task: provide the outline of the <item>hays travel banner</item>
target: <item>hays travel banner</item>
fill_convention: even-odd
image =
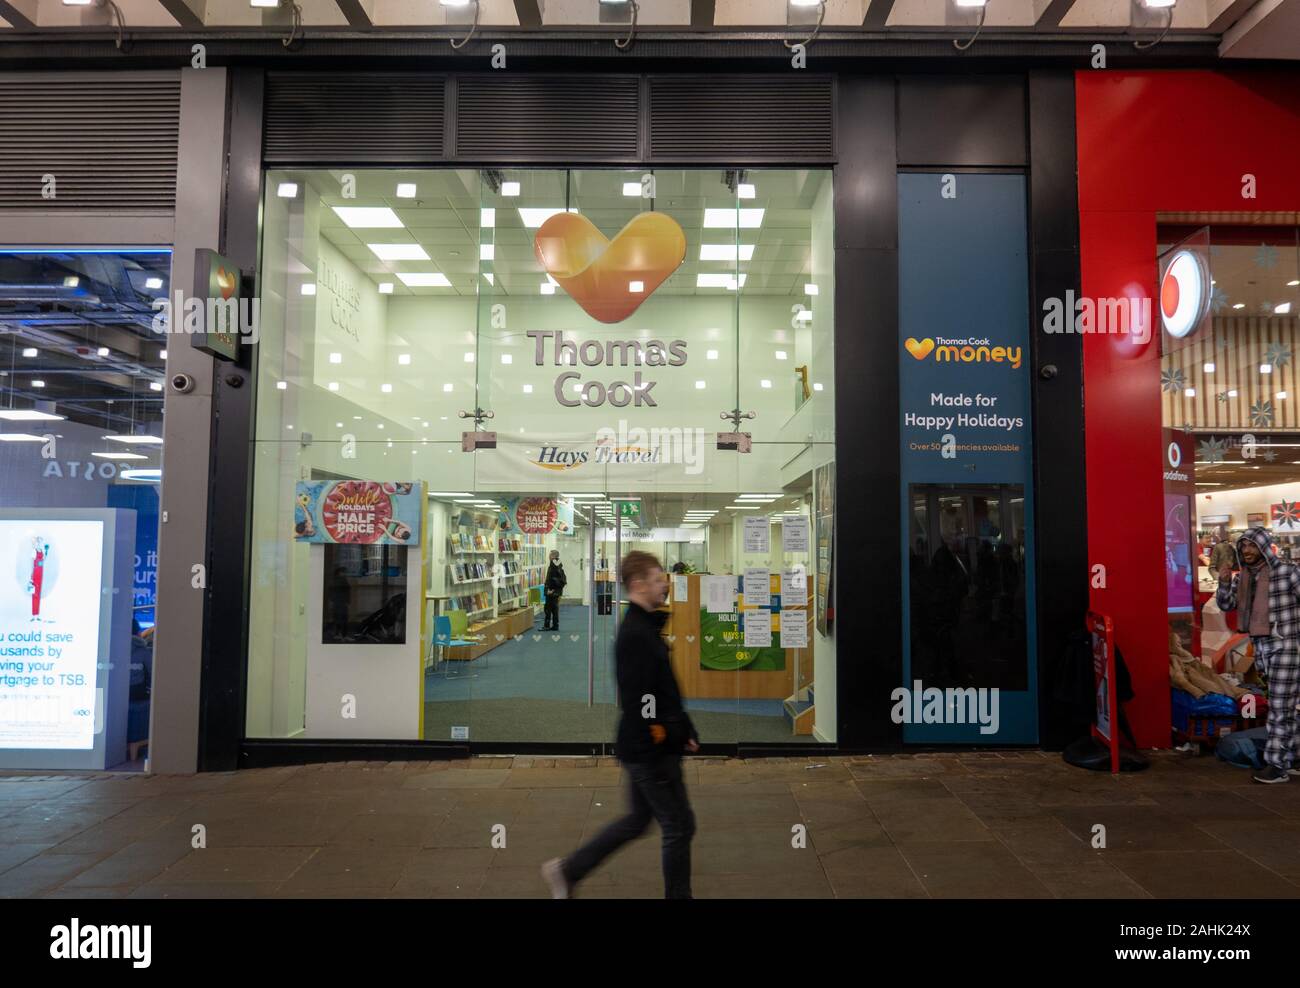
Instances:
[[[900,514],[904,599],[904,690],[913,693],[969,687],[996,717],[974,724],[962,711],[947,708],[942,718],[903,721],[905,741],[935,743],[1034,743],[1037,737],[1031,394],[1032,369],[1025,177],[993,174],[903,174],[899,176],[899,236]]]

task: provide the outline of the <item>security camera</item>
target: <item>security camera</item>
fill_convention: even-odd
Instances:
[[[183,373],[178,373],[171,376],[171,385],[174,391],[181,393],[187,393],[193,390],[195,383],[194,379],[190,375]]]
[[[1053,364],[1047,364],[1040,369],[1040,376],[1045,380],[1052,380],[1058,375],[1058,368]]]

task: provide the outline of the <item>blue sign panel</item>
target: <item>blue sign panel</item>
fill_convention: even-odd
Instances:
[[[1030,377],[1032,373],[1025,181],[1020,175],[899,175],[899,285],[900,438],[904,587],[904,683],[895,692],[893,712],[908,742],[1033,743],[1037,737],[1033,559]]]

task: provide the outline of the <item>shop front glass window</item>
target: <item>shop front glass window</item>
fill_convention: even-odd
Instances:
[[[163,411],[167,337],[155,331],[156,301],[168,299],[172,253],[166,249],[0,249],[0,574],[0,633],[46,664],[48,683],[30,684],[11,661],[0,662],[6,681],[0,685],[0,749],[88,749],[124,736],[125,744],[107,767],[142,768],[148,741],[158,547],[159,501],[163,469]],[[99,658],[100,628],[106,622],[113,669],[125,669],[130,681],[120,705],[96,706],[95,689],[105,686],[109,664]],[[126,579],[100,572],[110,554],[127,554]]]
[[[1291,216],[1237,216],[1173,214],[1160,217],[1157,254],[1162,293],[1156,319],[1160,341],[1166,592],[1174,686],[1179,664],[1198,661],[1225,696],[1263,687],[1258,675],[1251,671],[1247,643],[1236,613],[1221,613],[1214,598],[1220,570],[1239,570],[1235,543],[1250,528],[1264,528],[1283,558],[1300,559],[1300,410],[1296,360],[1300,303],[1300,235]],[[1193,682],[1207,682],[1192,665]]]
[[[247,734],[256,737],[393,737],[502,742],[610,742],[618,715],[612,646],[627,602],[618,561],[633,549],[655,554],[670,576],[665,636],[688,709],[706,743],[781,743],[835,740],[835,646],[826,608],[833,564],[832,181],[826,170],[635,170],[555,169],[352,170],[357,196],[342,196],[343,170],[268,173],[260,283],[264,325],[258,386]],[[335,639],[352,634],[352,608],[324,555],[344,517],[366,532],[410,509],[404,484],[423,502],[406,540],[377,536],[380,544],[407,546],[407,570],[389,588],[405,595],[406,653],[369,682],[390,710],[361,725],[340,722],[336,692],[365,670]],[[306,601],[320,601],[321,625],[305,622]]]

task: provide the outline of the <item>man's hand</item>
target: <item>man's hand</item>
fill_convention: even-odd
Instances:
[[[1232,566],[1229,564],[1224,564],[1219,571],[1219,579],[1220,583],[1226,583],[1230,582],[1233,574]]]
[[[695,739],[691,739],[687,743],[685,747],[686,752],[695,753],[699,751],[700,747],[698,743]]]

